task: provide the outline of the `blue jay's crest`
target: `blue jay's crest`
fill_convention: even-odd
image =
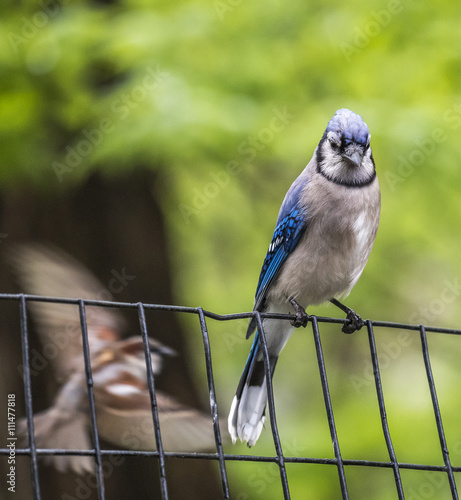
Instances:
[[[322,175],[330,181],[340,185],[352,188],[361,188],[373,182],[376,176],[374,162],[370,146],[370,135],[368,127],[360,116],[348,109],[339,109],[329,122],[317,148],[316,159],[317,172]]]
[[[351,333],[364,325],[362,319],[351,310],[337,301],[339,297],[347,295],[360,277],[372,248],[378,227],[380,208],[380,192],[370,145],[369,129],[360,116],[348,109],[339,109],[329,122],[311,160],[289,189],[280,208],[275,230],[262,267],[256,292],[254,311],[280,314],[297,313],[294,323],[275,316],[264,316],[262,322],[272,378],[279,355],[295,327],[307,325],[307,317],[303,309],[310,305],[330,301],[347,313],[348,322],[343,327],[344,333]],[[250,446],[255,444],[263,428],[267,398],[266,372],[261,347],[261,333],[258,329],[229,413],[228,428],[233,441],[240,439]],[[257,326],[256,314],[249,323],[247,338],[253,333]]]
[[[363,146],[368,144],[370,134],[368,127],[363,120],[361,116],[347,109],[339,109],[331,119],[328,124],[325,133],[334,132],[342,139],[346,145],[351,142],[355,142]]]

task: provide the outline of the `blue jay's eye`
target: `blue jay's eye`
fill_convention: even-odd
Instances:
[[[333,149],[336,149],[340,147],[341,145],[341,140],[336,133],[332,132],[329,132],[327,135],[329,142]]]
[[[365,144],[365,149],[368,149],[370,146],[371,134],[369,134],[367,138],[366,145]]]

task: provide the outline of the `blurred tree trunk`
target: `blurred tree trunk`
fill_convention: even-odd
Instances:
[[[37,191],[29,187],[0,195],[0,230],[8,235],[0,244],[0,251],[6,250],[11,243],[21,241],[38,241],[58,246],[82,262],[105,284],[117,273],[129,276],[129,283],[114,294],[114,300],[120,301],[174,304],[166,231],[161,211],[155,195],[162,189],[158,176],[150,171],[141,168],[133,172],[110,178],[94,175],[84,184],[74,189],[51,194]],[[179,356],[167,362],[165,371],[156,385],[183,402],[199,408],[199,399],[188,369],[185,336],[176,314],[168,313],[149,313],[147,319],[150,334],[178,351]],[[171,459],[166,464],[169,495],[171,499],[206,499],[222,498],[217,462]],[[145,499],[160,498],[158,487],[158,464],[156,459],[127,457],[122,466],[109,473],[105,482],[107,499]],[[2,343],[0,358],[2,377],[0,384],[2,408],[8,393],[15,392],[18,397],[18,416],[25,415],[22,383],[17,367],[22,363],[19,336],[18,304],[2,301],[0,323]],[[95,489],[90,495],[92,481],[56,471],[51,467],[41,465],[39,469],[42,498],[51,500],[65,498],[97,498]],[[51,402],[53,382],[50,372],[47,379],[38,377],[32,380],[35,412],[46,408]],[[31,498],[28,459],[24,458],[18,466],[18,500]],[[6,293],[18,290],[1,259],[0,268],[2,279],[1,292]],[[126,311],[126,315],[132,333],[139,333],[139,325],[135,311]],[[38,347],[38,339],[32,333],[31,347]],[[0,417],[0,429],[6,429],[3,413]]]

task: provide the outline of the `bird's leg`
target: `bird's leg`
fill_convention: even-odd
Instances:
[[[291,324],[296,328],[302,327],[306,327],[309,319],[309,315],[306,313],[305,309],[298,304],[294,298],[292,298],[288,301],[291,303],[294,308],[296,316],[296,319],[291,321]]]
[[[361,317],[353,310],[343,304],[334,298],[329,301],[347,314],[346,319],[350,321],[342,326],[342,331],[345,333],[350,334],[361,329],[365,324]]]

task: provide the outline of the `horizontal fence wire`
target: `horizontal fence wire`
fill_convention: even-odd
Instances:
[[[319,323],[343,324],[349,320],[316,316],[309,316],[312,327],[322,389],[335,458],[323,458],[288,456],[283,453],[283,443],[278,432],[275,405],[270,373],[269,356],[262,322],[263,318],[294,320],[296,315],[252,312],[220,315],[197,307],[121,302],[36,296],[24,294],[0,294],[0,301],[16,301],[19,306],[19,321],[21,334],[25,407],[29,439],[27,447],[16,447],[16,454],[30,457],[31,482],[34,500],[42,500],[38,464],[38,456],[93,456],[96,464],[97,492],[99,500],[106,500],[102,464],[103,457],[113,455],[126,456],[155,457],[158,461],[161,500],[168,500],[168,484],[166,472],[166,459],[182,459],[218,461],[223,499],[232,498],[226,467],[227,462],[275,463],[279,468],[283,499],[291,499],[286,464],[317,464],[337,467],[340,491],[343,499],[350,499],[346,478],[345,467],[353,466],[391,469],[393,473],[397,498],[405,499],[400,470],[414,470],[446,473],[452,498],[458,500],[458,495],[454,473],[461,473],[461,467],[456,467],[451,463],[430,360],[427,338],[427,332],[461,336],[461,330],[391,322],[366,320],[365,324],[368,334],[369,346],[382,429],[390,461],[355,460],[344,458],[341,454],[328,381],[325,360],[320,337]],[[35,440],[32,400],[27,302],[39,302],[59,304],[75,304],[79,309],[85,371],[88,397],[93,448],[86,450],[52,449],[37,448]],[[85,309],[89,306],[137,310],[144,349],[155,439],[157,447],[156,451],[144,451],[121,449],[107,450],[100,447],[94,397],[91,361]],[[210,406],[216,449],[216,453],[168,452],[163,449],[151,356],[145,314],[147,310],[175,312],[196,315],[201,329],[210,402]],[[222,433],[228,431],[220,426],[207,322],[207,318],[218,321],[228,321],[256,317],[261,337],[264,364],[267,381],[268,411],[276,456],[247,455],[224,453]],[[410,330],[419,333],[423,357],[444,465],[434,465],[399,462],[395,452],[389,428],[374,333],[376,327]],[[10,454],[9,448],[0,448],[0,456]]]

